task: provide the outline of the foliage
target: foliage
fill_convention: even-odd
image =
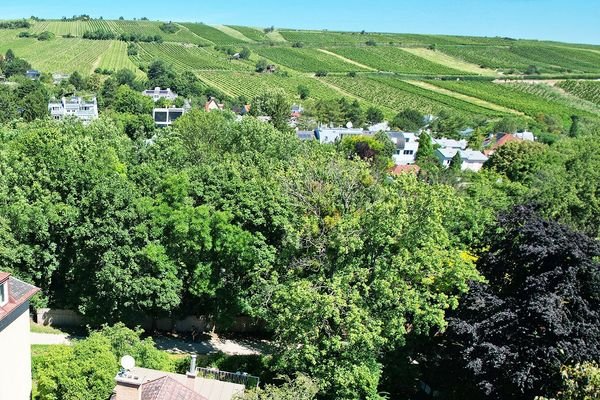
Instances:
[[[415,110],[411,109],[405,109],[400,112],[396,115],[392,121],[391,125],[396,128],[406,131],[414,132],[418,130],[423,127],[424,123],[424,116],[419,112]]]
[[[264,388],[258,388],[247,392],[242,396],[238,396],[237,400],[311,400],[315,399],[319,389],[318,384],[308,376],[300,374],[294,379],[282,378],[285,382],[280,386],[268,385]]]
[[[37,387],[40,400],[64,400],[77,399],[104,400],[109,397],[114,386],[114,378],[118,370],[117,358],[111,351],[109,340],[99,335],[93,335],[87,339],[77,342],[71,347],[58,347],[45,357],[38,359],[34,367],[37,380]]]
[[[366,122],[372,125],[375,124],[382,122],[384,118],[383,112],[379,109],[374,107],[369,107],[366,112]]]
[[[178,32],[180,28],[175,24],[171,22],[167,23],[165,23],[161,24],[159,28],[164,32],[166,33],[170,33],[172,34]]]
[[[528,208],[520,207],[499,219],[498,235],[491,240],[489,250],[477,263],[489,283],[475,283],[456,314],[449,321],[449,340],[462,345],[453,349],[459,354],[449,355],[454,361],[463,360],[462,366],[472,378],[484,398],[531,398],[537,395],[546,395],[554,392],[562,364],[596,360],[600,355],[599,333],[600,319],[600,302],[596,290],[600,281],[600,269],[596,258],[600,253],[598,242],[557,223],[543,220]]]
[[[513,181],[520,182],[526,182],[539,172],[544,166],[544,158],[546,151],[546,146],[533,142],[524,141],[520,142],[510,142],[499,148],[492,155],[486,163],[484,167],[505,175]]]
[[[258,116],[266,116],[270,117],[270,121],[276,129],[283,130],[288,129],[288,122],[290,114],[290,108],[291,106],[286,97],[285,93],[281,90],[273,90],[264,93],[254,98],[251,102],[252,107],[250,111],[251,115]]]

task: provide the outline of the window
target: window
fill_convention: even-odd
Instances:
[[[404,153],[402,154],[407,155],[413,155],[414,153],[414,151],[412,150],[404,150]]]
[[[0,306],[4,306],[7,302],[8,304],[8,293],[7,289],[8,285],[5,281],[5,283],[0,284]]]

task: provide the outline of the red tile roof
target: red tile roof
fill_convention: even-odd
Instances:
[[[14,310],[29,300],[33,295],[37,293],[40,289],[32,285],[28,284],[13,277],[8,273],[0,272],[0,283],[3,283],[7,281],[9,302],[0,308],[0,320],[2,320],[8,316]]]
[[[488,156],[492,154],[499,148],[510,142],[520,142],[523,140],[519,138],[518,138],[512,134],[505,134],[493,144],[490,148],[485,150],[484,153],[487,157]]]
[[[391,169],[390,172],[393,175],[398,175],[402,174],[411,173],[418,174],[420,170],[420,166],[412,164],[414,165],[398,165]]]
[[[152,381],[144,383],[141,387],[141,400],[208,400],[207,398],[199,394],[173,379],[167,376],[165,376]]]

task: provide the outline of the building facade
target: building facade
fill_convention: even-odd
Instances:
[[[144,95],[152,98],[154,102],[156,102],[161,99],[164,99],[172,101],[176,99],[179,96],[169,88],[163,90],[159,87],[155,87],[154,89],[150,90],[146,90],[141,93]]]
[[[461,170],[463,171],[467,170],[475,172],[479,172],[488,159],[488,157],[479,151],[472,150],[468,149],[462,150],[454,148],[441,148],[436,150],[436,155],[445,169],[449,167],[454,156],[459,152],[462,161]]]
[[[48,109],[52,118],[56,120],[61,120],[70,117],[74,117],[86,123],[88,123],[98,118],[98,108],[97,101],[95,97],[88,101],[80,97],[72,96],[74,97],[67,98],[63,97],[60,101],[51,101],[48,105]]]
[[[395,165],[413,165],[416,161],[416,157],[419,147],[418,137],[415,133],[407,132],[388,132],[387,134],[391,141],[395,144],[396,148],[392,157]]]
[[[156,125],[160,127],[164,127],[171,126],[175,121],[186,113],[187,108],[170,107],[172,108],[155,108],[153,111],[153,118]]]
[[[21,400],[30,400],[32,388],[30,331],[29,312],[29,300],[40,289],[14,278],[10,274],[0,272],[0,351],[2,355],[0,363],[0,399]]]

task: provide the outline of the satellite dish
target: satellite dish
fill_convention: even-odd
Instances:
[[[346,125],[347,128],[349,129],[353,128],[353,125],[351,121],[349,121]]]
[[[127,370],[131,370],[135,365],[135,360],[132,356],[126,355],[121,358],[120,363],[123,369]]]

